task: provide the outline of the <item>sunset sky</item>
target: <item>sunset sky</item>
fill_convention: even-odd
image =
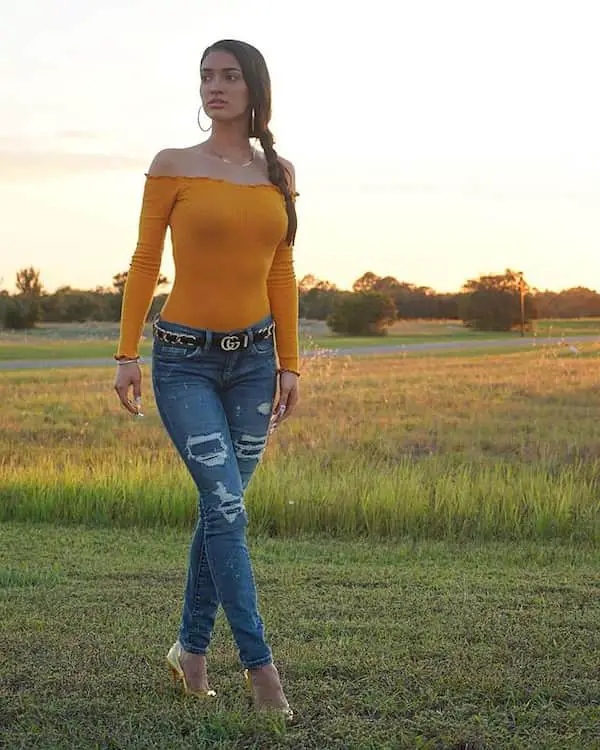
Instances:
[[[273,81],[274,113],[272,124],[280,154],[294,161],[297,175],[299,228],[296,245],[297,278],[309,272],[346,288],[366,270],[444,291],[457,291],[467,278],[508,268],[523,270],[529,283],[543,290],[585,285],[600,290],[600,110],[597,91],[600,59],[598,3],[593,0],[424,0],[395,3],[379,0],[354,6],[346,2],[286,2],[113,0],[97,3],[74,0],[18,0],[1,9],[0,22],[0,287],[13,291],[16,269],[34,264],[48,290],[67,284],[81,288],[110,285],[113,274],[127,268],[135,246],[144,172],[155,153],[164,147],[193,145],[206,137],[196,126],[200,56],[205,46],[222,37],[245,39],[260,48],[267,60]],[[167,242],[161,271],[173,279],[170,246]]]

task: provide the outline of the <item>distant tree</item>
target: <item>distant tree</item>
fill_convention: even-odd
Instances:
[[[12,329],[24,329],[33,328],[41,316],[41,301],[44,290],[40,278],[40,272],[32,266],[17,271],[15,285],[17,289],[17,294],[4,300],[2,307],[2,323],[4,327]]]
[[[393,300],[387,295],[370,291],[362,291],[351,293],[345,293],[336,300],[332,314],[327,319],[328,325],[333,332],[344,335],[385,335],[389,326],[396,320],[396,310]]]
[[[401,283],[394,276],[377,277],[373,275],[374,281],[370,287],[371,279],[366,279],[364,278],[370,274],[366,274],[355,282],[355,287],[358,283],[360,286],[364,285],[373,290],[381,293],[393,295],[396,290],[401,287]]]
[[[325,321],[333,310],[334,303],[339,293],[335,284],[325,280],[320,280],[312,274],[308,274],[302,278],[298,284],[299,302],[299,313],[301,318],[315,320],[320,320]]]
[[[332,312],[336,301],[340,293],[335,287],[331,289],[317,287],[310,290],[299,298],[299,314],[303,319],[320,320],[325,321]]]
[[[319,284],[319,279],[312,274],[306,274],[298,283],[298,291],[300,295],[304,294],[311,290]]]
[[[387,295],[392,298],[395,304],[397,317],[406,318],[436,318],[440,316],[440,302],[434,289],[427,286],[417,286],[408,282],[400,281],[395,277],[390,275],[381,277],[369,271],[355,281],[352,288],[354,292],[367,291],[372,291]],[[453,316],[456,317],[456,310]],[[449,307],[446,302],[445,307]]]
[[[311,274],[306,274],[298,283],[298,290],[300,295],[306,294],[314,289],[317,289],[321,291],[332,291],[337,289],[337,287],[334,283],[324,280],[319,279]]]
[[[538,290],[535,291],[535,302],[538,316],[544,318],[564,318],[595,317],[600,316],[600,294],[594,290],[580,286],[556,292],[547,290],[542,292]]]
[[[391,276],[387,276],[377,280],[372,290],[387,294],[392,297],[396,305],[398,317],[413,319],[418,318],[435,318],[439,316],[439,307],[438,296],[433,288],[426,286],[417,286],[408,282],[402,282]]]
[[[435,293],[432,297],[432,301],[433,305],[431,313],[428,317],[441,320],[443,319],[450,320],[448,319],[459,320],[459,302],[461,294],[443,294]]]
[[[29,295],[35,297],[40,297],[44,291],[40,279],[40,272],[31,266],[18,271],[16,275],[16,286],[19,294]]]
[[[8,296],[3,302],[3,308],[2,323],[4,327],[8,329],[19,330],[30,329],[34,327],[40,316],[40,307],[38,298],[30,294],[22,294],[14,296]]]
[[[97,319],[98,307],[96,295],[88,292],[83,292],[73,291],[64,296],[66,305],[66,319],[70,321],[80,322],[84,322]]]
[[[359,292],[372,291],[380,280],[381,282],[381,278],[372,272],[368,271],[361,276],[353,283],[352,290],[355,292]]]
[[[463,291],[459,304],[459,313],[462,320],[469,326],[479,330],[494,331],[507,331],[517,326],[521,320],[520,287],[521,281],[520,274],[507,268],[504,274],[492,275],[483,275],[476,279],[468,280],[463,286]],[[525,324],[535,317],[535,308],[532,296],[529,292],[529,287],[524,280],[524,302]]]
[[[123,294],[124,288],[127,280],[128,272],[127,271],[118,273],[113,276],[112,279],[114,289],[120,294]]]
[[[3,289],[0,292],[0,325],[6,327],[5,316],[7,308],[11,303],[12,298],[7,290]]]

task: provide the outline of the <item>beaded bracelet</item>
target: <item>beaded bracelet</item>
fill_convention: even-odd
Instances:
[[[289,372],[294,374],[298,377],[300,377],[300,372],[287,368],[280,368],[278,369],[277,370],[277,374],[280,374],[284,372]]]
[[[117,364],[120,366],[121,365],[133,363],[139,363],[143,361],[141,357],[136,357],[136,358],[117,360]]]

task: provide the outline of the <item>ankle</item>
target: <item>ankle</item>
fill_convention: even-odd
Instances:
[[[255,667],[252,667],[247,670],[254,674],[271,671],[275,670],[275,666],[271,661],[269,663]]]
[[[181,646],[180,658],[183,660],[206,660],[206,654],[202,653],[196,653],[187,651]]]
[[[267,664],[252,668],[249,670],[252,678],[262,682],[266,681],[270,682],[275,681],[279,682],[279,674],[276,667],[272,662]]]

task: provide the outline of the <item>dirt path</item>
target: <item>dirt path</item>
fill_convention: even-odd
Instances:
[[[329,350],[318,350],[321,357],[324,351],[331,356],[342,356],[349,355],[353,356],[435,350],[500,348],[508,346],[531,348],[542,346],[562,344],[566,346],[571,346],[579,342],[592,343],[600,339],[597,335],[579,335],[581,336],[531,338],[501,339],[468,341],[464,340],[429,342],[414,342],[403,344],[394,344],[359,347],[338,348]],[[103,367],[112,366],[113,362],[108,358],[80,358],[78,359],[25,360],[14,360],[0,361],[0,370],[55,368],[74,367]],[[308,351],[301,356],[312,356],[314,352]]]

